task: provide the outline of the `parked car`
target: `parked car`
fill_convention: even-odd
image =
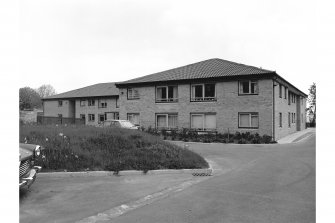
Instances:
[[[41,168],[40,166],[35,166],[34,163],[36,158],[41,155],[42,147],[38,145],[20,143],[19,148],[20,152],[19,161],[19,187],[21,188],[24,186],[30,187],[33,182],[35,181],[37,173],[40,172]]]
[[[135,125],[128,120],[105,120],[102,124],[103,127],[115,126],[117,127],[129,129],[139,129],[140,127]]]

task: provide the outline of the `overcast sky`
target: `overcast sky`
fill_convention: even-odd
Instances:
[[[313,82],[319,69],[315,62],[315,54],[317,37],[317,8],[312,1],[289,0],[273,1],[209,1],[186,1],[100,0],[25,0],[20,2],[19,60],[20,87],[28,86],[36,88],[43,84],[51,84],[59,93],[97,83],[122,81],[212,58],[219,58],[276,71],[280,75],[306,93]]]

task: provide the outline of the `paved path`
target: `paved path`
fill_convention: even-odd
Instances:
[[[297,132],[284,137],[278,140],[278,144],[283,144],[297,142],[316,133],[316,129],[314,128],[307,128],[307,129],[300,131]]]

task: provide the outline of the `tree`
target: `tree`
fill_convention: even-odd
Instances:
[[[41,98],[43,98],[57,94],[56,93],[55,89],[50,85],[48,83],[47,85],[43,85],[36,89],[37,92]]]
[[[39,95],[35,90],[29,87],[19,88],[19,106],[20,110],[27,109],[40,108],[42,105],[41,97]]]
[[[314,83],[310,86],[309,91],[308,99],[307,100],[309,105],[307,109],[308,114],[311,118],[312,116],[311,124],[314,125],[315,125],[316,121],[316,84],[313,82]]]

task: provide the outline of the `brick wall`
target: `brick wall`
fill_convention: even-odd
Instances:
[[[80,101],[78,98],[75,102],[76,111],[75,112],[75,116],[76,118],[80,118],[80,115],[83,114],[85,115],[86,123],[88,125],[98,125],[98,122],[99,114],[105,114],[105,112],[119,112],[119,108],[116,107],[116,97],[113,97],[109,98],[100,98],[107,101],[107,107],[105,108],[99,108],[99,98],[94,99],[95,101],[95,105],[93,106],[88,106],[88,101],[89,100],[85,99],[85,106],[80,106]],[[95,114],[95,120],[94,122],[90,121],[88,121],[88,114]]]
[[[190,84],[184,84],[178,85],[178,93],[179,103],[155,103],[155,86],[141,87],[139,88],[140,100],[127,100],[127,89],[123,88],[120,89],[120,119],[127,119],[127,113],[140,113],[140,125],[147,127],[151,126],[155,128],[155,113],[164,113],[173,112],[178,113],[178,127],[190,128],[190,113],[197,112],[216,112],[217,131],[224,132],[230,131],[234,133],[237,131],[243,132],[247,131],[256,133],[272,135],[272,80],[259,80],[259,95],[248,95],[238,96],[238,81],[224,82],[220,82],[216,83],[216,90],[217,102],[190,102]],[[259,129],[252,129],[238,128],[238,112],[259,112]]]
[[[70,117],[71,117],[70,102],[67,100],[61,100],[63,101],[63,105],[59,107],[58,105],[58,101],[60,100],[46,100],[48,101],[44,101],[43,104],[44,116],[51,117],[58,117],[58,114],[62,114],[62,116],[67,118]]]
[[[275,139],[277,140],[285,136],[301,130],[305,129],[305,124],[306,116],[305,112],[306,102],[306,98],[300,96],[295,90],[284,83],[276,83],[274,90],[275,97]],[[282,98],[279,97],[279,90],[280,84],[282,84],[284,90],[284,86],[288,87],[288,91],[296,94],[296,102],[289,105],[288,103],[289,97],[285,98],[283,89],[282,93]],[[292,124],[292,114],[290,119],[291,121],[290,128],[288,122],[288,112],[296,114],[296,121]],[[279,113],[282,113],[282,128],[279,124],[280,122]],[[301,117],[302,114],[302,119]]]

